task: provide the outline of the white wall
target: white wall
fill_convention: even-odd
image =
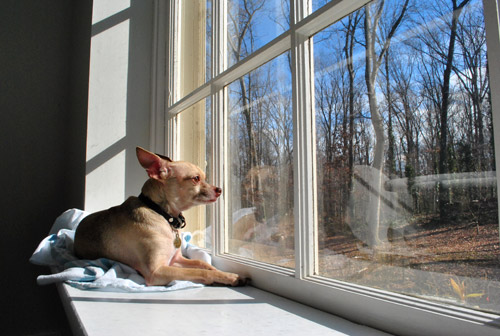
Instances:
[[[153,1],[129,0],[94,0],[92,20],[92,31],[89,86],[85,209],[92,212],[110,207],[121,203],[129,196],[138,194],[146,178],[146,174],[137,161],[135,154],[135,146],[149,147],[149,133],[151,102],[151,72],[153,25]]]

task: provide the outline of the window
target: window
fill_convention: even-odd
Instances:
[[[193,161],[205,169],[210,180],[223,188],[223,196],[217,204],[187,213],[188,225],[198,244],[210,249],[218,266],[251,275],[255,285],[361,323],[399,334],[444,332],[448,334],[496,334],[500,327],[500,253],[496,163],[498,128],[499,56],[498,2],[477,0],[417,1],[297,1],[229,0],[198,2],[171,2],[166,12],[168,17],[166,128],[165,145],[171,157]]]

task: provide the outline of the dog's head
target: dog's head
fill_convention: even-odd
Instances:
[[[203,171],[197,166],[191,163],[182,161],[173,161],[167,157],[150,152],[137,146],[136,151],[138,159],[142,167],[145,168],[150,178],[155,181],[156,186],[161,186],[154,189],[162,195],[158,195],[162,200],[166,200],[179,211],[184,211],[195,205],[214,203],[222,192],[221,188],[211,185],[206,182],[206,177]]]

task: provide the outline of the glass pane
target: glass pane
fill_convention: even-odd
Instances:
[[[293,162],[292,135],[291,75],[288,52],[244,76],[228,86],[229,104],[228,129],[229,145],[229,181],[227,197],[229,205],[229,223],[228,228],[229,252],[237,255],[292,268],[294,267],[293,179],[292,166]]]
[[[326,4],[332,1],[333,0],[312,0],[312,10],[313,12],[320,8]]]
[[[212,11],[213,5],[212,0],[206,0],[206,37],[205,41],[206,65],[206,81],[209,81],[212,77],[212,40],[213,28]]]
[[[178,115],[178,119],[180,128],[179,136],[180,152],[180,160],[191,162],[197,165],[205,172],[207,182],[212,184],[213,175],[211,168],[210,160],[212,160],[212,127],[211,98],[209,97],[182,112]],[[183,232],[190,232],[192,236],[191,243],[201,247],[210,248],[212,243],[212,229],[211,222],[213,210],[213,205],[203,205],[194,207],[183,213],[186,219],[187,225]]]
[[[229,66],[233,65],[275,38],[285,31],[289,29],[289,1],[281,0],[230,0],[228,3],[227,21],[228,27],[228,60]]]
[[[460,11],[452,12],[451,1],[420,1],[407,8],[401,0],[373,3],[314,36],[315,101],[317,145],[319,274],[326,277],[420,297],[500,313],[500,258],[497,189],[489,83],[487,70],[485,31],[481,0],[472,0]],[[450,36],[455,36],[455,49],[449,52]],[[386,43],[391,30],[396,32],[390,43]],[[381,14],[380,19],[375,18],[377,10]]]
[[[212,29],[211,12],[211,2],[199,1],[180,1],[179,37],[176,41],[176,77],[178,83],[175,88],[177,91],[175,99],[178,101],[203,84],[211,77],[211,33]]]

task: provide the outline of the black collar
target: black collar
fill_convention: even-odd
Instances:
[[[159,214],[163,216],[174,229],[181,229],[185,227],[186,226],[185,219],[182,214],[179,214],[178,218],[176,218],[170,215],[165,211],[157,204],[148,197],[142,193],[137,197],[145,204],[145,205]]]

